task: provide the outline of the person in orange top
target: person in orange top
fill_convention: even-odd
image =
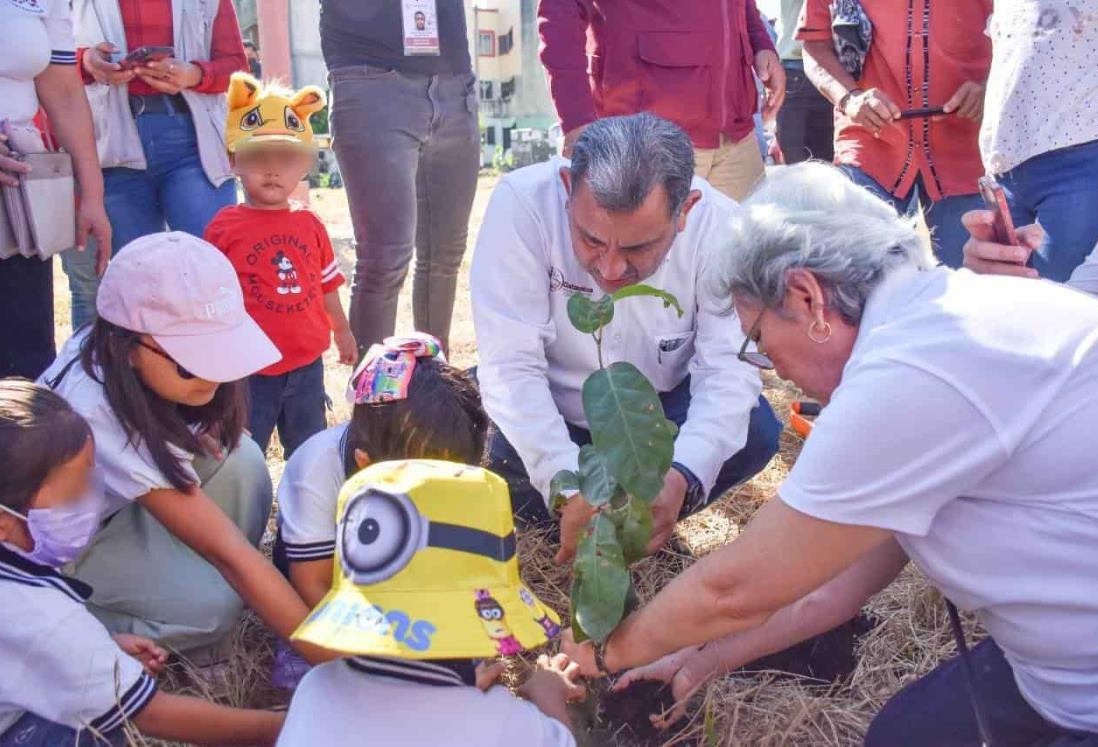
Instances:
[[[903,5],[890,0],[847,0],[832,4],[827,0],[806,0],[796,37],[804,43],[805,71],[822,94],[836,106],[835,161],[851,178],[903,212],[923,207],[939,260],[952,267],[961,267],[966,233],[960,218],[966,211],[983,206],[977,191],[977,179],[983,174],[978,141],[985,85],[991,65],[991,42],[983,32],[992,9],[992,0],[911,0]],[[867,19],[872,28],[869,50],[858,55],[857,44],[847,44],[842,57],[851,69],[861,68],[858,79],[846,68],[836,51],[835,30],[850,39],[850,31]],[[905,111],[941,108],[944,114],[904,117]]]
[[[344,281],[323,223],[313,212],[288,198],[315,160],[309,116],[325,106],[324,94],[313,85],[292,94],[275,85],[264,86],[249,74],[234,73],[228,90],[229,114],[226,138],[234,169],[244,188],[246,203],[221,209],[206,229],[205,239],[225,253],[238,272],[248,313],[282,352],[281,360],[250,377],[249,431],[264,451],[277,425],[285,457],[326,426],[324,377],[322,357],[334,336],[341,363],[350,365],[357,361],[357,348],[337,291]]]

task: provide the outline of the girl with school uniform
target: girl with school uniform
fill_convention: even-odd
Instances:
[[[286,637],[307,613],[301,598],[256,548],[269,516],[273,492],[262,453],[244,434],[245,403],[242,379],[277,360],[280,353],[247,314],[233,267],[214,246],[180,232],[153,234],[135,240],[118,253],[102,280],[97,302],[98,321],[72,338],[40,380],[66,399],[89,423],[95,439],[97,477],[103,482],[106,499],[105,520],[73,571],[76,578],[94,588],[87,607],[112,631],[144,635],[207,664],[217,661],[212,648],[231,631],[245,602],[277,633]]]
[[[62,575],[59,568],[77,558],[97,530],[104,506],[95,471],[95,442],[89,424],[53,391],[25,380],[0,380],[0,594],[5,602],[0,608],[0,747],[35,747],[127,744],[124,726],[130,722],[144,735],[189,743],[268,744],[278,737],[283,714],[223,707],[196,698],[159,693],[154,677],[164,666],[167,653],[147,638],[129,634],[111,634],[85,607],[92,588],[79,580]]]

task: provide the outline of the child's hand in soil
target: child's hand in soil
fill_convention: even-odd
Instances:
[[[690,646],[668,655],[652,663],[626,671],[614,684],[612,688],[613,692],[620,692],[636,682],[647,681],[670,683],[675,705],[670,710],[649,715],[650,720],[654,727],[666,730],[685,715],[687,702],[710,678],[714,672],[714,667],[700,652],[703,647]]]
[[[339,362],[344,365],[355,365],[358,360],[358,350],[357,343],[351,331],[349,328],[334,333],[335,344],[339,355]]]
[[[480,691],[486,691],[494,685],[495,685],[506,669],[506,663],[497,659],[496,661],[487,661],[478,663],[475,668],[476,686]]]
[[[581,701],[586,698],[586,687],[578,681],[581,676],[579,666],[566,655],[561,653],[551,657],[543,654],[538,658],[535,671],[519,689],[521,695],[537,705]]]
[[[154,676],[158,675],[163,671],[168,655],[166,651],[158,646],[150,639],[132,634],[115,634],[111,637],[124,652],[140,661],[147,672]]]

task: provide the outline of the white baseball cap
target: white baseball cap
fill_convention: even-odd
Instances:
[[[97,301],[98,316],[129,331],[150,335],[175,361],[200,378],[219,383],[236,382],[281,360],[281,353],[245,310],[243,294],[234,267],[218,249],[201,239],[181,232],[147,234],[127,244],[111,261],[100,283]]]

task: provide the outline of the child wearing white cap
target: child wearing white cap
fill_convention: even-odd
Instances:
[[[144,735],[192,743],[244,744],[269,743],[276,738],[283,720],[282,714],[224,707],[195,698],[158,692],[155,676],[163,670],[168,653],[148,639],[130,634],[111,634],[85,608],[91,588],[58,570],[81,553],[99,526],[104,501],[94,482],[94,441],[88,423],[53,391],[25,380],[0,380],[0,596],[5,602],[0,608],[0,747],[41,747],[127,744],[124,726],[131,724]]]
[[[275,631],[285,637],[306,614],[305,606],[282,576],[256,549],[269,516],[273,492],[262,452],[244,433],[244,378],[279,359],[279,352],[245,311],[242,294],[231,264],[217,249],[198,238],[179,232],[152,234],[133,241],[117,254],[102,279],[97,300],[98,320],[71,339],[40,380],[66,399],[89,423],[95,438],[96,472],[105,486],[106,520],[74,569],[74,576],[94,588],[88,607],[113,632],[136,633],[183,652],[210,647],[230,633],[245,601]]]

